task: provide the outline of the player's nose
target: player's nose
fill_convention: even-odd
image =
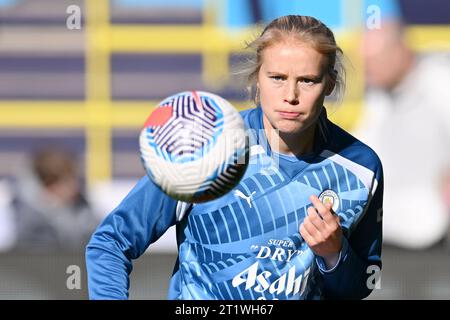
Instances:
[[[294,81],[291,81],[287,83],[286,89],[284,93],[284,101],[288,103],[293,105],[297,105],[299,102],[299,91],[297,85],[298,84]]]

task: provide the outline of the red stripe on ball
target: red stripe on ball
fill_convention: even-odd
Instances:
[[[165,106],[163,107],[159,107],[152,112],[145,123],[144,127],[153,126],[162,126],[171,118],[173,111],[173,107],[171,106]]]

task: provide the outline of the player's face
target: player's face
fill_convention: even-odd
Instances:
[[[264,125],[266,129],[278,129],[280,133],[295,134],[301,133],[317,121],[325,96],[331,93],[333,87],[326,73],[328,58],[315,50],[312,46],[296,40],[279,42],[265,49],[262,54],[262,63],[258,75],[258,83],[260,94],[260,100],[264,115]]]

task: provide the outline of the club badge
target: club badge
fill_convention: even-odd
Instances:
[[[338,195],[337,194],[337,193],[332,190],[325,190],[318,197],[321,202],[326,205],[326,204],[330,204],[332,205],[332,209],[336,214],[339,207],[340,200]]]

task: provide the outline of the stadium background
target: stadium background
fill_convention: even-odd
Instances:
[[[138,155],[138,136],[140,128],[153,107],[163,98],[177,92],[192,89],[211,91],[228,99],[240,110],[250,106],[243,84],[231,75],[232,67],[242,57],[245,41],[257,35],[256,21],[269,21],[276,16],[292,13],[316,16],[333,29],[351,64],[348,70],[347,92],[341,106],[332,109],[332,119],[349,131],[357,121],[363,102],[364,78],[359,46],[369,4],[380,5],[382,16],[396,15],[398,8],[390,1],[334,0],[278,0],[97,0],[93,1],[71,0],[0,0],[0,197],[3,203],[8,199],[8,186],[17,171],[26,166],[30,153],[43,146],[60,145],[74,152],[80,161],[87,193],[99,217],[104,216],[116,205],[144,172]],[[81,291],[66,289],[66,266],[79,265],[85,280],[83,255],[52,253],[25,255],[5,251],[0,257],[0,299],[86,299],[86,284],[83,279]],[[383,252],[384,265],[381,288],[371,295],[371,299],[450,298],[450,262],[447,256],[431,251],[419,255],[392,250]],[[450,4],[444,0],[404,0],[398,2],[404,10],[410,44],[419,52],[450,51]],[[175,237],[172,229],[157,243],[150,247],[151,254],[147,254],[136,261],[131,284],[131,298],[143,299],[165,298],[167,285],[175,258]],[[82,24],[80,30],[69,30],[65,22],[70,15],[66,10],[71,4],[81,7]],[[3,237],[8,232],[3,225]]]

